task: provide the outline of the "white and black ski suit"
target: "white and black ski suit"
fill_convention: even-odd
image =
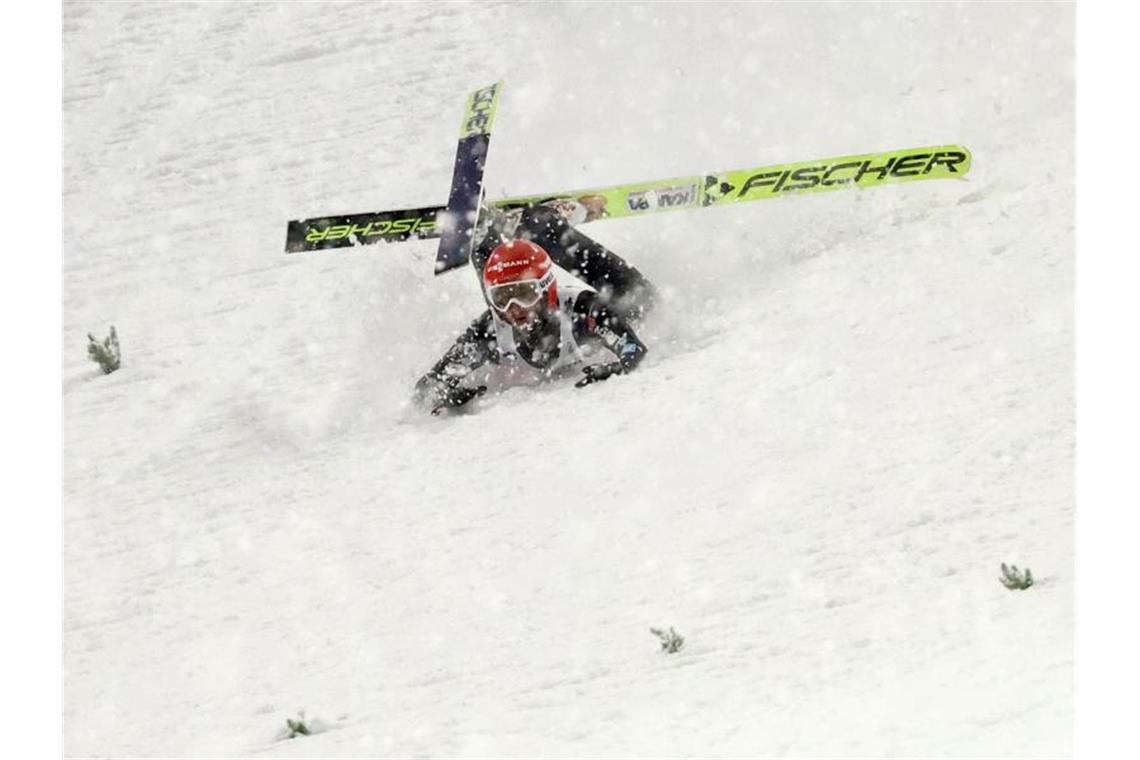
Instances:
[[[579,387],[633,370],[649,350],[632,329],[631,322],[643,316],[654,300],[654,290],[644,276],[611,251],[569,225],[554,209],[537,205],[518,212],[507,231],[501,227],[490,229],[473,252],[471,262],[481,281],[482,268],[493,249],[508,237],[531,240],[545,249],[555,264],[585,282],[591,289],[559,284],[559,308],[542,316],[543,324],[524,333],[497,318],[492,309],[485,310],[416,384],[416,400],[436,412],[445,407],[460,406],[486,390],[486,386],[475,384],[474,371],[489,363],[505,367],[508,373],[542,379],[556,377],[581,367],[584,377],[577,383]],[[614,353],[617,361],[586,366],[585,349],[592,344],[603,346]]]

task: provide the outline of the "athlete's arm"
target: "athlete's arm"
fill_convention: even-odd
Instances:
[[[563,216],[551,207],[538,205],[529,208],[523,213],[517,234],[542,246],[557,265],[587,283],[598,292],[600,300],[607,302],[630,318],[638,318],[651,307],[655,297],[654,288],[641,273],[616,254],[570,225]]]
[[[462,405],[483,391],[464,382],[474,371],[492,359],[495,337],[491,312],[487,310],[469,326],[433,367],[415,385],[414,398],[419,403],[434,407]]]
[[[643,359],[648,349],[638,337],[623,315],[593,293],[588,291],[582,293],[574,303],[573,325],[576,339],[593,339],[599,341],[615,354],[616,361],[586,367],[583,371],[586,376],[576,384],[580,387],[607,378],[614,374],[625,374],[634,370]]]

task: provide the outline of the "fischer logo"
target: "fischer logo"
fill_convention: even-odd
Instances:
[[[728,181],[728,176],[706,175],[704,183],[704,192],[701,203],[704,206],[712,205],[729,195],[737,187]]]
[[[413,234],[431,231],[436,227],[435,218],[411,217],[402,219],[375,221],[365,224],[350,224],[334,225],[322,228],[312,226],[307,230],[305,240],[309,243],[314,243],[345,238],[355,236],[360,239],[371,237],[395,237],[401,239]]]
[[[940,168],[940,173],[960,174],[959,166],[968,160],[965,152],[947,151],[887,154],[859,160],[848,160],[790,169],[775,167],[767,171],[749,175],[737,189],[730,186],[729,193],[707,198],[707,204],[738,199],[750,194],[763,193],[768,195],[848,184],[865,185],[897,178],[918,177]]]
[[[494,104],[498,84],[477,91],[473,95],[468,117],[464,124],[463,131],[464,137],[485,133],[489,122],[489,114]]]
[[[647,190],[629,193],[626,198],[627,209],[632,212],[639,212],[663,209],[678,208],[697,205],[698,197],[698,185],[694,184],[663,188],[652,188]]]

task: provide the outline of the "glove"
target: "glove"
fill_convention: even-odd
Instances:
[[[486,391],[486,386],[480,386],[476,388],[467,388],[459,386],[459,379],[440,374],[433,371],[423,376],[416,384],[413,396],[413,402],[429,411],[434,415],[439,414],[443,409],[462,406]]]
[[[620,362],[612,362],[612,363],[592,365],[583,368],[584,377],[574,384],[576,388],[582,388],[595,382],[599,382],[607,379],[614,374],[623,374],[626,370]]]
[[[437,388],[437,402],[431,411],[432,416],[439,415],[444,409],[460,407],[486,392],[488,386],[480,386],[476,388],[470,388],[446,384],[444,384]]]

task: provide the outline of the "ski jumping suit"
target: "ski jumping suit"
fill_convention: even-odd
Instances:
[[[634,369],[647,351],[629,323],[643,315],[654,302],[654,289],[641,273],[612,252],[569,225],[559,213],[546,206],[528,207],[505,226],[494,227],[481,239],[470,260],[481,282],[484,262],[506,236],[529,240],[544,248],[554,263],[590,285],[594,290],[559,284],[559,309],[542,316],[543,325],[526,333],[513,329],[490,309],[485,310],[416,384],[416,399],[440,406],[459,406],[485,390],[463,382],[472,372],[488,362],[513,369],[523,367],[519,360],[545,378],[558,376],[584,363],[583,348],[591,343],[603,345],[616,355],[617,362],[585,368],[586,377],[580,385]]]

